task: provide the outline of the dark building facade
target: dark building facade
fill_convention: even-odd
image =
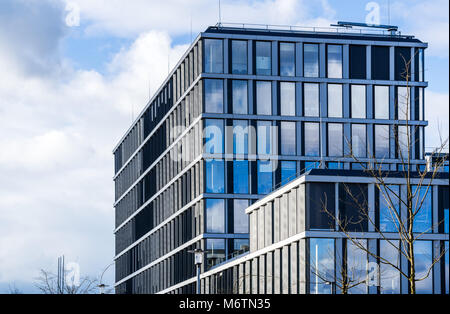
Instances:
[[[158,293],[179,285],[178,293],[194,293],[195,283],[184,284],[195,276],[192,250],[199,247],[206,252],[202,273],[249,250],[249,219],[245,209],[278,187],[287,183],[306,171],[317,168],[326,169],[357,170],[362,168],[349,153],[365,164],[376,157],[384,170],[399,171],[403,170],[398,148],[407,142],[404,135],[408,127],[412,144],[411,167],[423,170],[427,166],[424,157],[424,130],[427,125],[424,115],[424,91],[427,86],[424,76],[424,51],[428,45],[410,36],[392,34],[348,33],[240,28],[219,26],[209,28],[199,35],[114,150],[115,166],[115,185],[116,293]],[[411,60],[407,72],[403,60]]]

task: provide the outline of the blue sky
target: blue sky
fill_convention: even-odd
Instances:
[[[41,268],[56,270],[58,256],[65,254],[66,260],[79,263],[82,274],[97,277],[114,257],[113,165],[112,150],[130,124],[132,119],[145,104],[151,92],[156,90],[167,74],[167,62],[172,68],[191,41],[191,24],[193,36],[218,21],[218,0],[165,0],[1,0],[0,5],[0,123],[0,281],[0,292],[7,292],[8,286],[13,284],[24,292],[35,292],[33,281]],[[438,129],[448,138],[448,113],[449,25],[447,0],[391,0],[391,24],[398,25],[403,34],[412,34],[431,45],[426,54],[426,77],[430,84],[426,94],[427,114],[430,124],[427,133],[427,147],[437,144]],[[367,0],[268,0],[252,1],[222,0],[222,21],[229,22],[315,26],[327,26],[340,20],[365,22],[366,13]],[[379,0],[381,23],[387,24],[387,0]],[[112,285],[114,276],[111,268],[106,275],[106,283]]]

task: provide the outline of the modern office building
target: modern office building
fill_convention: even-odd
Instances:
[[[325,171],[356,171],[375,157],[386,171],[401,171],[404,167],[400,157],[408,128],[412,144],[410,166],[422,170],[426,168],[424,134],[427,123],[424,116],[424,91],[427,86],[424,75],[424,54],[427,44],[411,36],[401,35],[395,31],[347,28],[312,29],[232,26],[220,25],[209,28],[198,36],[114,150],[115,166],[115,183],[116,293],[195,293],[195,270],[192,249],[201,248],[206,252],[202,272],[212,271],[254,248],[250,243],[249,218],[245,210],[271,192],[309,170],[319,168]],[[408,67],[403,60],[411,60]]]

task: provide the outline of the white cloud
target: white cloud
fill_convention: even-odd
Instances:
[[[425,96],[425,118],[429,121],[429,125],[426,129],[426,142],[427,151],[431,151],[436,148],[440,147],[443,142],[449,138],[449,93],[440,93],[427,90]],[[448,145],[447,148],[448,151]]]
[[[163,32],[149,31],[139,35],[129,48],[121,50],[108,64],[108,72],[103,75],[94,71],[75,70],[70,68],[58,51],[59,42],[63,35],[56,32],[47,50],[30,47],[27,58],[36,62],[25,65],[18,62],[26,57],[20,56],[14,57],[6,46],[4,37],[0,37],[0,63],[2,70],[0,81],[0,201],[0,286],[12,282],[31,282],[41,267],[55,269],[57,256],[66,254],[66,260],[80,262],[82,273],[97,276],[113,258],[114,248],[113,173],[113,159],[111,150],[131,122],[131,104],[135,105],[135,112],[140,111],[148,99],[148,88],[150,79],[153,93],[167,75],[167,53],[171,56],[172,65],[185,50],[186,46],[171,47],[171,38]],[[47,71],[29,72],[44,60],[50,52],[58,62],[45,63]],[[25,31],[41,25],[30,21],[29,25],[23,25],[23,42],[40,30]],[[35,3],[34,9],[54,5],[52,1]],[[108,284],[113,283],[113,271],[108,274]],[[60,15],[59,23],[65,23]]]

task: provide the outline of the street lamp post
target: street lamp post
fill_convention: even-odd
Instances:
[[[196,293],[199,294],[201,293],[200,288],[200,280],[201,266],[203,262],[203,254],[204,252],[200,249],[196,249],[193,251],[194,255],[194,262],[196,266],[197,274],[197,280]]]

